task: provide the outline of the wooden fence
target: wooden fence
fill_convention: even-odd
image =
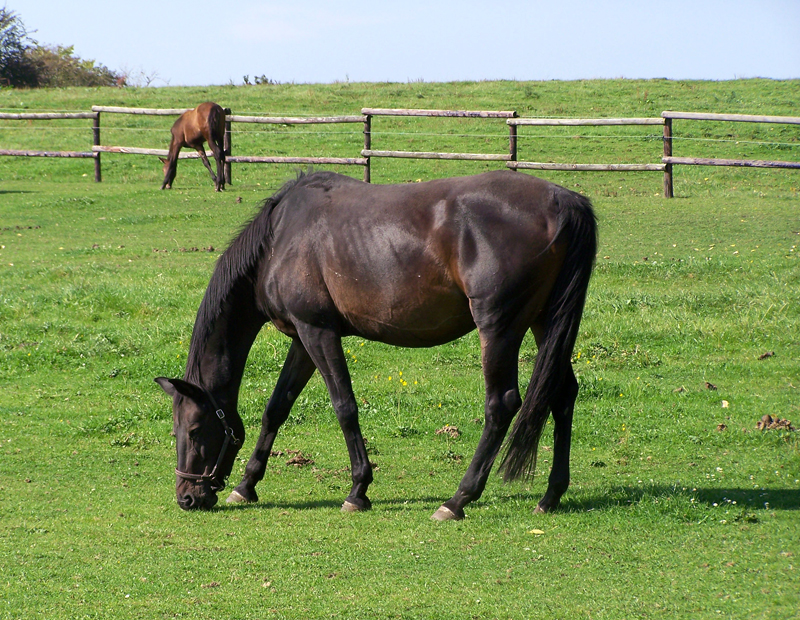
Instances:
[[[514,170],[603,171],[655,171],[664,173],[664,197],[673,198],[673,165],[700,165],[800,169],[800,162],[688,157],[673,157],[673,120],[772,123],[800,125],[800,117],[785,117],[664,111],[659,118],[605,118],[585,119],[519,118],[515,111],[481,111],[363,108],[360,115],[342,116],[296,117],[247,116],[234,115],[226,108],[225,150],[226,154],[225,178],[231,182],[231,163],[358,165],[364,167],[364,181],[370,182],[370,158],[401,158],[505,162],[507,168]],[[619,163],[615,164],[518,161],[518,127],[530,126],[623,126],[663,125],[663,155],[660,163]],[[507,119],[509,153],[472,153],[377,150],[372,148],[372,118],[386,116],[491,119]],[[232,123],[247,123],[293,125],[363,123],[363,147],[357,157],[248,156],[232,154]],[[95,163],[95,181],[101,182],[101,153],[119,153],[167,156],[168,150],[133,147],[102,145],[100,137],[100,113],[169,116],[183,114],[188,109],[160,109],[92,106],[92,112],[70,113],[0,113],[0,120],[73,119],[92,119],[93,141],[91,152],[69,151],[41,151],[0,149],[0,156],[93,158]],[[196,152],[183,152],[180,158],[198,158]]]
[[[54,120],[93,119],[93,145],[99,144],[100,138],[99,113],[93,112],[80,112],[78,113],[0,113],[0,120]],[[101,173],[99,153],[91,151],[86,152],[78,151],[54,151],[20,150],[0,149],[0,156],[46,157],[63,158],[93,158],[95,163],[95,182],[101,182]]]
[[[800,162],[729,159],[699,158],[695,157],[674,157],[672,149],[673,134],[672,129],[672,123],[673,119],[697,121],[716,121],[785,124],[800,125],[800,117],[786,117],[728,114],[698,113],[664,111],[661,115],[665,122],[664,127],[664,155],[661,160],[666,166],[664,174],[664,197],[673,197],[673,177],[672,166],[677,165],[701,165],[747,167],[796,169],[800,169]]]
[[[666,167],[665,163],[631,163],[609,164],[585,163],[553,163],[517,161],[516,153],[517,127],[522,126],[638,126],[663,125],[665,121],[661,118],[611,118],[589,119],[554,119],[532,118],[516,118],[507,120],[513,138],[514,148],[514,158],[505,165],[510,168],[516,170],[524,169],[539,170],[574,171],[665,171]],[[671,193],[668,197],[672,197]]]
[[[231,163],[303,164],[340,165],[359,165],[365,167],[364,179],[369,182],[369,160],[364,158],[312,157],[246,156],[232,155],[232,123],[279,124],[283,125],[357,123],[366,123],[366,118],[360,115],[352,116],[306,117],[277,117],[232,115],[230,108],[225,108],[226,118],[225,123],[224,146],[226,157],[225,171],[226,181],[230,184],[232,176]],[[138,114],[147,115],[181,115],[188,109],[154,109],[96,106],[91,109],[96,113]],[[119,146],[102,146],[98,144],[92,147],[94,152],[122,153],[167,156],[168,151],[161,149],[147,149]],[[195,152],[181,152],[180,158],[196,158],[200,156]],[[213,155],[207,151],[208,157]]]
[[[376,150],[371,148],[371,117],[378,116],[413,117],[435,117],[489,119],[512,119],[518,115],[513,111],[481,111],[445,110],[398,109],[365,108],[360,112],[370,120],[366,122],[370,128],[370,132],[365,132],[365,145],[361,153],[365,158],[379,157],[425,159],[454,160],[489,161],[510,161],[514,156],[515,143],[512,147],[510,138],[510,154],[504,154],[433,152],[383,150]]]

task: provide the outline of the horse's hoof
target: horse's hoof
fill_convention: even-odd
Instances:
[[[233,504],[248,503],[248,500],[238,492],[234,489],[229,496],[226,501],[227,504]]]
[[[442,505],[431,517],[432,520],[439,521],[461,520],[465,517],[462,515],[460,516],[455,513],[444,505]]]
[[[559,504],[558,502],[554,503],[544,503],[540,502],[534,511],[534,514],[547,514],[551,513],[558,508]]]
[[[362,512],[369,510],[371,506],[362,507],[358,505],[347,500],[345,500],[341,508],[341,512],[345,513]]]

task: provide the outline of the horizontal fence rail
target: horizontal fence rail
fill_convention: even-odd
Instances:
[[[601,171],[605,172],[618,171],[655,171],[662,172],[666,169],[666,164],[598,164],[563,163],[550,163],[528,162],[508,162],[506,167],[517,170],[521,169],[538,170],[567,171]]]
[[[457,153],[449,152],[441,152],[401,151],[391,151],[364,149],[361,154],[367,157],[409,158],[418,159],[464,160],[487,161],[509,161],[512,155],[506,154]]]
[[[783,124],[800,124],[800,117],[763,116],[757,115],[727,114],[666,111],[662,112],[662,119],[672,119],[691,120],[741,122],[766,123]]]
[[[775,168],[794,169],[800,169],[800,162],[777,161],[757,160],[745,160],[710,158],[675,157],[663,157],[664,164],[693,165],[719,166],[736,167]]]
[[[180,115],[193,108],[154,109],[148,108],[136,108],[109,106],[92,106],[92,111],[96,112],[138,115],[169,116]]]
[[[452,110],[401,109],[368,108],[362,108],[362,115],[377,116],[403,116],[426,117],[470,118],[513,118],[517,116],[516,111],[476,111]]]
[[[91,148],[94,153],[112,153],[123,154],[150,155],[162,157],[167,157],[169,153],[168,149],[153,149],[136,147],[96,145]],[[199,159],[200,157],[196,151],[181,151],[179,155],[179,159]],[[213,152],[206,150],[207,157],[213,157]]]
[[[326,124],[349,123],[364,123],[366,119],[364,115],[352,116],[312,117],[275,117],[251,116],[229,115],[226,119],[232,122],[266,124],[282,124],[286,125],[309,124]]]
[[[237,163],[255,163],[278,164],[288,164],[311,165],[315,164],[330,165],[356,165],[365,166],[369,164],[367,158],[348,158],[326,157],[306,157],[254,156],[231,156],[226,158],[226,162]]]
[[[52,120],[75,119],[93,119],[97,118],[97,113],[93,112],[81,112],[77,113],[0,113],[0,119],[13,120]]]
[[[504,162],[505,167],[516,170],[660,172],[664,172],[664,197],[673,197],[673,165],[727,166],[757,168],[800,169],[800,162],[745,159],[733,159],[673,156],[673,121],[741,122],[800,125],[800,117],[667,111],[655,118],[522,118],[514,111],[494,111],[376,108],[365,108],[355,115],[299,117],[293,116],[256,116],[234,115],[226,108],[225,130],[226,178],[230,181],[232,163],[354,165],[364,167],[364,180],[370,182],[370,158],[386,158]],[[573,163],[518,161],[518,127],[637,126],[663,126],[663,155],[660,163]],[[382,150],[372,148],[372,117],[418,117],[462,119],[504,119],[508,128],[509,153],[483,153]],[[301,125],[363,123],[363,147],[356,157],[262,156],[232,154],[232,123],[283,125]],[[92,106],[91,112],[40,112],[0,113],[0,120],[46,120],[91,119],[93,135],[91,151],[36,150],[26,149],[0,149],[0,156],[60,158],[94,158],[95,181],[101,182],[101,153],[167,156],[169,150],[137,147],[102,145],[100,138],[100,118],[102,113],[160,116],[178,116],[192,108],[140,108],[113,106]],[[182,159],[199,159],[199,153],[186,151],[178,155]]]
[[[0,149],[0,156],[34,157],[67,158],[92,158],[96,157],[94,152],[60,151],[19,150],[4,149]]]
[[[545,118],[514,118],[507,121],[507,125],[554,126],[613,126],[636,125],[663,125],[665,122],[664,118],[652,117],[654,118],[610,118],[588,119],[567,119]]]

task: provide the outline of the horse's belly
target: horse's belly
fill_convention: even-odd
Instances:
[[[468,299],[459,290],[431,290],[421,286],[417,288],[406,287],[404,295],[387,295],[386,291],[367,293],[347,300],[337,299],[337,306],[348,327],[348,333],[369,339],[399,346],[416,347],[434,346],[452,341],[474,329],[475,325],[470,311]]]

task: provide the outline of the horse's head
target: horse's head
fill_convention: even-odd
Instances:
[[[183,380],[159,377],[155,379],[168,395],[173,396],[173,431],[176,441],[177,458],[176,479],[176,493],[178,505],[185,510],[213,508],[217,501],[217,492],[224,488],[226,479],[230,475],[234,461],[244,439],[244,426],[236,411],[224,412],[205,389]]]

